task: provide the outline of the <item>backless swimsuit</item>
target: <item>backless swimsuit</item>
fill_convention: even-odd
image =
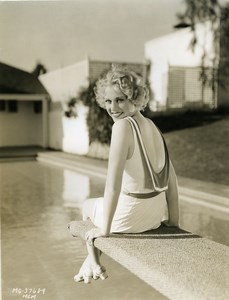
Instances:
[[[158,174],[155,173],[152,180],[149,175],[150,171],[146,173],[143,162],[145,163],[142,153],[142,147],[139,143],[139,137],[132,122],[131,123],[134,139],[134,151],[132,157],[126,161],[124,169],[121,190],[116,210],[112,221],[111,232],[136,233],[143,232],[152,229],[158,228],[163,220],[164,220],[167,212],[167,206],[165,194],[167,187],[167,176],[169,160],[166,147],[165,148],[165,163],[163,170],[160,174],[159,179],[157,178]],[[103,224],[103,205],[104,197],[95,198],[94,212],[93,210],[92,222],[98,227],[102,228]],[[133,121],[129,117],[125,119],[129,122]],[[154,185],[152,186],[153,179],[154,181]]]

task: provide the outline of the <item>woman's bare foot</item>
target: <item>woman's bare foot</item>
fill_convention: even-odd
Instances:
[[[101,280],[105,280],[108,276],[106,272],[106,270],[104,266],[96,265],[98,266],[93,267],[92,272],[93,270],[93,279],[97,280],[98,279],[100,278]]]
[[[86,283],[90,283],[92,278],[95,280],[99,279],[104,280],[109,276],[106,274],[106,270],[105,267],[101,266],[97,264],[97,265],[90,264],[88,258],[86,258],[79,271],[79,273],[74,276],[74,280],[77,282],[85,281],[83,282]]]
[[[93,276],[93,272],[92,272],[91,268],[84,266],[86,267],[81,267],[79,273],[74,276],[74,280],[77,282],[85,281],[83,282],[85,283],[90,283]]]

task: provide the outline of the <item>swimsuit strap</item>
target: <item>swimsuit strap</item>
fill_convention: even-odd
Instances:
[[[126,118],[130,123],[137,134],[138,139],[140,143],[140,146],[144,155],[147,166],[152,180],[154,190],[158,192],[162,192],[167,190],[168,188],[169,165],[169,159],[168,150],[164,139],[163,136],[160,131],[159,131],[162,137],[164,145],[165,153],[165,164],[162,170],[158,173],[155,172],[152,167],[149,160],[142,137],[140,131],[138,123],[131,117],[126,117]],[[163,187],[160,187],[159,184],[160,180],[164,182]]]

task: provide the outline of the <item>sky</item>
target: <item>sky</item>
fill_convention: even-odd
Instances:
[[[0,61],[19,68],[29,72],[33,70],[38,62],[42,63],[49,71],[73,64],[85,59],[103,60],[122,62],[144,62],[144,43],[155,38],[174,31],[173,27],[178,21],[175,14],[184,10],[184,0],[77,0],[73,1],[0,1]]]

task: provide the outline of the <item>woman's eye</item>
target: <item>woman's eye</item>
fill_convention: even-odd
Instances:
[[[121,103],[125,100],[123,99],[117,99],[118,104],[119,103]]]
[[[108,99],[106,100],[105,101],[106,104],[110,104],[111,102],[112,101]]]

